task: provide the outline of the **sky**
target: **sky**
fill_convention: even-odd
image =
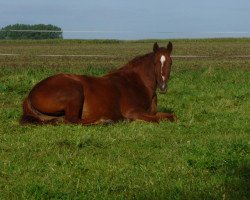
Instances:
[[[0,0],[0,28],[10,24],[22,23],[27,24],[52,24],[61,27],[64,31],[64,38],[95,39],[101,38],[118,39],[134,39],[157,38],[189,38],[196,37],[200,38],[205,37],[250,37],[250,0],[169,0]]]

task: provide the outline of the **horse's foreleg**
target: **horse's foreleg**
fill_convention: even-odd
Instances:
[[[79,119],[81,120],[77,120],[76,123],[80,125],[87,125],[85,126],[90,125],[105,124],[110,124],[114,123],[114,121],[109,119],[97,119],[99,120],[93,119]]]
[[[157,111],[156,116],[159,117],[159,120],[165,120],[173,122],[176,122],[177,120],[177,119],[176,115],[170,113],[158,112]]]
[[[155,122],[155,123],[159,122],[160,118],[157,116],[152,114],[144,113],[136,112],[132,112],[134,113],[129,113],[126,118],[130,120],[136,121],[139,120],[150,122]]]
[[[128,119],[133,120],[141,120],[149,122],[156,122],[156,123],[162,120],[165,120],[173,122],[177,120],[176,116],[174,114],[158,112],[156,114],[152,114],[140,112],[132,112],[134,113],[129,113],[127,117]]]
[[[154,96],[153,96],[150,108],[150,113],[155,114],[157,113],[157,96],[155,93]]]

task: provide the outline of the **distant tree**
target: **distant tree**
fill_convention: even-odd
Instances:
[[[12,25],[9,25],[5,27],[3,27],[0,31],[0,39],[62,39],[63,37],[61,28],[58,27],[53,25],[37,24],[33,25],[21,24],[16,24]]]

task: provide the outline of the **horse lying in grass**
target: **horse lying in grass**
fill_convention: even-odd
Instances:
[[[94,77],[82,75],[62,74],[55,75],[47,78],[36,84],[23,103],[23,115],[20,122],[23,124],[28,123],[53,124],[61,121],[68,123],[87,125],[94,124],[116,122],[122,120],[143,120],[149,122],[158,122],[161,120],[176,121],[175,114],[161,112],[157,112],[157,99],[156,90],[158,86],[161,91],[165,92],[167,89],[167,85],[170,75],[172,60],[170,56],[173,48],[172,43],[168,42],[167,48],[159,47],[156,42],[153,47],[153,52],[134,58],[124,66],[101,77]]]

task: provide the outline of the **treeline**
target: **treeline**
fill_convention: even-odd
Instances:
[[[24,24],[15,24],[13,25],[9,25],[0,29],[0,39],[12,40],[21,39],[38,39],[36,40],[43,39],[62,39],[63,37],[61,28],[50,24],[49,25],[41,24],[30,25]]]

